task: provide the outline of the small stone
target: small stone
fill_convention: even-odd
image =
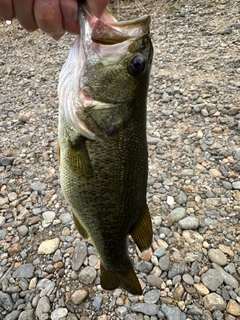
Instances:
[[[0,207],[1,209],[4,205],[9,203],[9,201],[7,197],[0,197]]]
[[[17,230],[22,237],[26,236],[28,234],[28,230],[29,231],[27,226],[25,225],[20,225],[22,226],[19,226],[18,225]]]
[[[24,264],[22,265],[15,270],[12,276],[14,278],[32,278],[34,275],[34,266],[31,264]]]
[[[231,287],[235,289],[238,288],[239,285],[237,279],[235,279],[232,275],[227,272],[221,267],[217,264],[216,263],[212,263],[213,268],[219,273],[220,273],[223,278],[223,279],[226,284],[231,286]]]
[[[158,300],[160,296],[160,290],[150,290],[152,291],[148,291],[144,296],[144,302],[147,303],[156,303]]]
[[[58,248],[60,243],[60,239],[58,238],[53,238],[55,239],[47,240],[43,241],[40,245],[37,252],[39,254],[51,254],[55,252]]]
[[[204,307],[212,312],[216,310],[224,311],[226,308],[226,303],[223,298],[219,295],[215,293],[211,293],[202,298],[203,299]]]
[[[10,295],[4,292],[0,291],[0,306],[4,308],[7,311],[12,311],[14,308],[14,304],[12,300]]]
[[[186,215],[187,213],[185,208],[180,207],[178,208],[174,208],[176,209],[172,210],[168,217],[168,218],[172,218],[173,220],[177,222],[177,221],[181,220],[186,217]]]
[[[191,275],[187,273],[188,274],[184,274],[182,277],[183,280],[186,284],[190,285],[194,285],[194,281]]]
[[[162,268],[160,269],[164,271],[169,270],[170,262],[170,257],[168,254],[163,256],[159,259],[159,267]]]
[[[77,239],[75,243],[74,251],[72,261],[72,268],[74,271],[78,271],[80,268],[87,255],[87,250],[86,245],[81,243],[80,239]]]
[[[54,310],[53,310],[51,314],[51,320],[58,320],[67,316],[68,312],[67,308],[58,308]]]
[[[165,315],[167,319],[168,320],[180,320],[181,318],[181,310],[176,306],[172,306],[165,304],[164,303],[161,307],[161,309]]]
[[[152,316],[156,315],[159,309],[159,308],[156,304],[146,303],[137,303],[133,305],[132,304],[131,309],[133,312],[137,312],[142,313],[146,315]]]
[[[96,270],[92,267],[88,266],[84,268],[80,271],[79,278],[80,282],[87,285],[92,284],[94,280],[95,280],[97,275]]]
[[[236,181],[238,182],[233,182],[232,185],[233,189],[235,189],[240,190],[240,181]]]
[[[223,280],[223,278],[220,272],[219,272],[214,269],[209,269],[201,276],[201,280],[204,285],[210,290],[212,291],[216,291],[218,287],[222,284]]]
[[[14,244],[8,248],[8,252],[10,256],[11,256],[22,251],[23,249],[21,245],[19,244],[21,243],[16,243]]]
[[[230,248],[230,247],[220,244],[219,245],[219,249],[223,252],[230,256],[230,257],[234,257],[234,253]]]
[[[37,317],[40,317],[42,313],[49,313],[51,308],[50,303],[48,297],[44,296],[45,297],[41,297],[38,302],[35,314],[36,314]]]
[[[123,306],[116,308],[115,311],[117,315],[120,319],[125,319],[125,318],[128,313],[128,309],[124,306]]]
[[[163,256],[164,255],[166,250],[165,249],[164,247],[160,247],[154,251],[154,255],[159,258]]]
[[[141,261],[137,263],[135,267],[136,269],[137,270],[144,273],[148,273],[152,270],[153,266],[152,263],[145,261]]]
[[[100,310],[103,298],[103,296],[100,292],[95,298],[93,301],[93,305],[95,310],[97,311]]]
[[[11,202],[17,199],[17,193],[15,192],[12,192],[8,193],[8,198],[10,202]]]
[[[235,300],[231,299],[230,299],[227,305],[226,311],[235,316],[240,316],[240,307],[239,302],[238,304]]]
[[[185,218],[178,221],[179,226],[183,229],[195,229],[199,227],[199,221],[198,219],[194,217],[188,216],[189,217],[185,217]]]
[[[198,283],[194,284],[194,286],[199,294],[203,296],[207,295],[208,293],[209,295],[209,291],[206,286],[205,287],[202,283],[196,284]]]
[[[164,281],[160,278],[154,275],[148,275],[147,278],[147,283],[149,283],[152,287],[156,287],[160,289],[161,289],[161,285],[163,282]]]
[[[180,301],[181,300],[183,295],[185,291],[183,286],[180,282],[176,287],[174,292],[173,294],[173,298],[178,301]]]
[[[19,316],[18,320],[31,320],[35,319],[33,317],[34,313],[34,309],[29,309],[22,311],[20,315]]]
[[[44,191],[46,188],[47,187],[46,184],[39,182],[35,182],[30,185],[30,186],[32,190],[40,192]]]
[[[226,265],[228,261],[227,262],[227,258],[225,254],[219,249],[209,249],[208,253],[209,259],[213,262],[214,262],[219,265],[222,266]]]
[[[8,313],[4,319],[5,320],[18,320],[19,318],[19,316],[21,312],[20,310],[14,310],[10,313]]]
[[[222,175],[220,171],[216,169],[210,169],[209,172],[211,176],[216,177],[221,177]]]
[[[84,290],[78,290],[74,292],[71,297],[72,302],[76,305],[78,305],[84,301],[88,295],[88,292]]]

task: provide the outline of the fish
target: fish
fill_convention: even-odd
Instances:
[[[58,89],[59,102],[58,150],[61,190],[71,209],[76,228],[84,239],[91,238],[100,258],[100,282],[103,289],[112,290],[121,287],[132,294],[142,294],[142,289],[128,253],[129,234],[142,252],[151,246],[153,234],[151,218],[146,200],[146,195],[148,172],[148,154],[146,132],[147,97],[151,67],[153,56],[153,47],[150,35],[150,16],[145,15],[134,20],[118,22],[107,8],[99,19],[90,13],[87,5],[80,5],[79,10],[80,34],[71,46],[67,59],[60,73]]]

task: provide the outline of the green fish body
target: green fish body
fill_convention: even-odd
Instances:
[[[128,255],[128,235],[130,234],[141,251],[150,247],[152,240],[152,229],[151,220],[146,201],[146,194],[148,170],[148,160],[146,134],[146,104],[150,70],[153,51],[149,33],[150,18],[146,16],[132,21],[118,23],[107,10],[100,21],[89,14],[86,8],[80,8],[81,35],[77,39],[70,50],[69,56],[60,74],[59,87],[59,158],[61,186],[64,195],[71,207],[75,224],[78,230],[84,238],[91,237],[100,257],[101,265],[101,284],[104,289],[112,290],[121,286],[133,294],[141,294],[142,290]]]

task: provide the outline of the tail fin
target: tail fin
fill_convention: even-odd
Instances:
[[[130,293],[132,294],[141,295],[142,293],[142,289],[139,282],[132,265],[130,261],[126,269],[122,272],[117,273],[112,271],[107,270],[101,263],[101,285],[103,289],[109,290],[113,290],[119,287],[120,286],[122,287]]]

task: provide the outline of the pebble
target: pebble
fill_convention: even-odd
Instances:
[[[177,221],[181,220],[186,217],[187,213],[185,208],[180,207],[178,208],[174,208],[176,209],[172,210],[168,217],[173,219],[173,220],[177,222]]]
[[[214,269],[209,269],[201,276],[201,280],[205,287],[206,287],[211,291],[216,291],[219,286],[223,283],[223,277],[221,273]]]
[[[227,305],[223,298],[219,295],[215,293],[211,293],[202,298],[203,299],[204,307],[209,310],[213,312],[213,311],[217,310],[224,311],[226,309],[226,305]]]
[[[4,292],[1,292],[0,290],[0,306],[4,308],[7,311],[12,311],[14,307],[14,304],[12,300],[10,295]]]
[[[178,221],[179,226],[183,229],[195,229],[199,227],[199,220],[197,218],[188,216],[189,217],[185,217],[185,218]]]
[[[171,306],[164,304],[161,307],[161,309],[165,315],[167,319],[168,320],[181,320],[181,313],[180,309],[176,306]]]
[[[147,303],[156,303],[158,300],[160,296],[160,290],[150,290],[152,291],[148,291],[144,296],[144,302]]]
[[[92,284],[95,279],[97,274],[95,269],[92,267],[88,266],[84,268],[80,271],[79,276],[79,281],[84,284],[87,285]]]
[[[209,259],[213,262],[214,262],[219,265],[222,266],[226,265],[228,261],[227,262],[227,258],[225,254],[219,249],[209,249],[208,253]]]
[[[240,316],[240,307],[239,302],[238,304],[235,300],[231,299],[228,302],[226,309],[226,311],[235,316]]]
[[[37,253],[41,255],[42,254],[51,254],[55,252],[58,248],[60,243],[60,239],[58,238],[53,238],[55,239],[47,240],[43,241],[40,245],[38,249]]]
[[[148,303],[137,303],[133,305],[132,304],[131,309],[132,311],[142,313],[146,315],[153,316],[157,314],[159,309],[159,308],[156,304]]]
[[[32,278],[34,274],[34,266],[31,264],[24,264],[20,266],[14,271],[14,272],[12,276],[14,278]]]
[[[59,320],[67,316],[68,312],[67,308],[58,308],[54,310],[53,311],[51,314],[51,320]]]

